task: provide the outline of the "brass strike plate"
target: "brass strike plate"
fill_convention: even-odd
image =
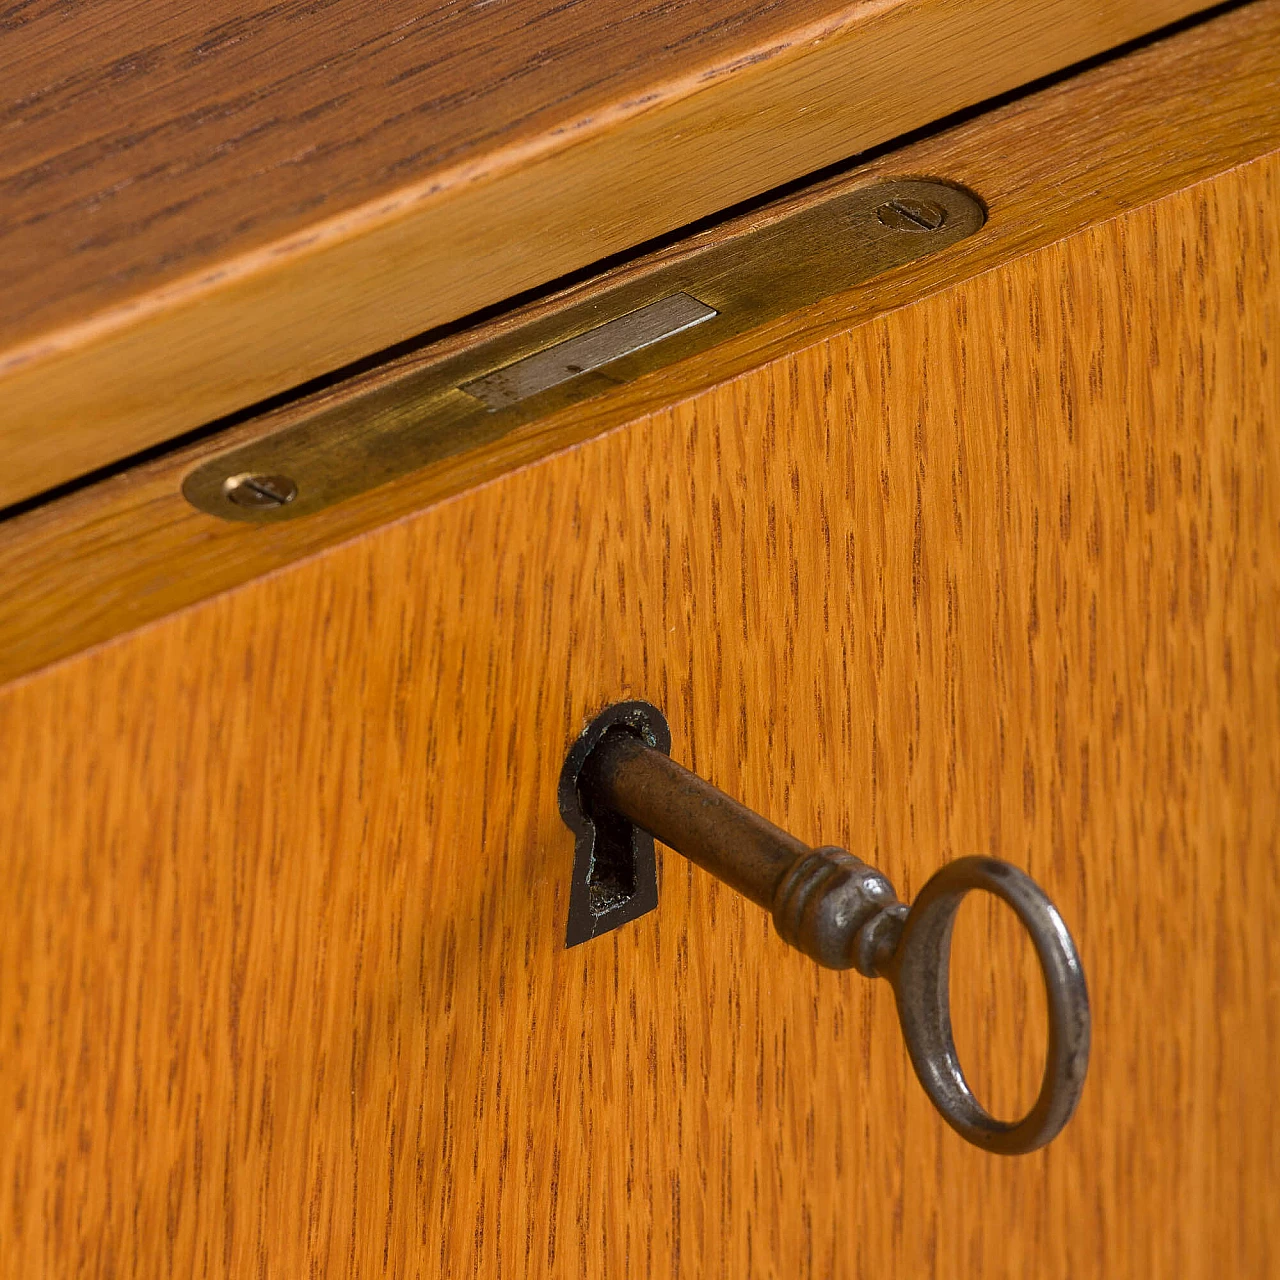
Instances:
[[[275,433],[208,460],[184,479],[183,494],[197,508],[223,518],[263,523],[301,517],[449,456],[495,440],[523,423],[590,398],[897,267],[941,250],[977,231],[985,221],[984,207],[970,193],[943,182],[903,179],[856,188],[725,239],[691,247],[687,254],[477,345],[432,362],[429,357],[404,376],[332,405]]]

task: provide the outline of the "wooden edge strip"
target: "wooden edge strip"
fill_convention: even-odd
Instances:
[[[899,0],[855,7],[723,65],[704,69],[619,105],[353,210],[0,355],[1,442],[8,464],[0,476],[0,506],[9,505],[420,333],[591,263],[1201,9],[1204,0],[1138,0],[1122,5],[1086,5],[1070,0],[1011,5],[1005,0]]]
[[[314,400],[249,423],[9,521],[0,551],[0,680],[16,679],[155,619],[548,456],[882,314],[1280,147],[1280,0],[1263,0],[900,150],[786,203],[825,197],[841,185],[910,174],[940,176],[975,191],[986,200],[990,219],[980,232],[939,255],[897,270],[602,396],[522,427],[493,444],[434,465],[300,521],[261,527],[222,521],[193,509],[181,496],[182,479],[206,458],[279,429],[294,415],[314,411]],[[628,268],[575,291],[576,297],[616,281]]]

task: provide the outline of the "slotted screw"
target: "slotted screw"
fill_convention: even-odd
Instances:
[[[940,230],[946,219],[946,210],[938,204],[903,197],[895,199],[877,208],[877,219],[882,225],[892,229],[913,232]]]
[[[284,506],[295,499],[298,493],[297,484],[289,477],[276,474],[247,474],[234,476],[225,481],[223,487],[224,494],[233,503],[244,508],[266,509]]]

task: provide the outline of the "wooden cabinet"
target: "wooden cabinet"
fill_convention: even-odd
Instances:
[[[1280,1031],[1276,786],[1280,773],[1280,383],[1277,376],[1280,119],[1249,85],[1277,83],[1280,32],[1280,5],[1264,2],[1010,105],[882,162],[967,183],[989,202],[991,237],[943,262],[828,302],[496,447],[292,526],[234,528],[185,509],[175,483],[217,440],[15,518],[5,562],[27,612],[6,605],[14,678],[0,692],[5,927],[0,932],[0,1268],[5,1276],[814,1276],[1268,1277],[1280,1263],[1272,1209],[1280,1157],[1270,1095]],[[655,702],[672,722],[673,755],[808,841],[840,843],[885,870],[907,899],[941,862],[982,851],[1023,866],[1058,902],[1082,949],[1095,1011],[1092,1070],[1077,1117],[1045,1151],[1005,1160],[967,1146],[940,1121],[911,1075],[888,990],[789,952],[759,909],[661,849],[659,910],[582,947],[563,948],[573,843],[555,804],[563,754],[592,714],[627,696]],[[1005,911],[968,903],[955,944],[957,1039],[982,1095],[1000,1113],[1024,1108],[1038,1084],[1045,1021],[1033,957]],[[1039,137],[1093,94],[1110,95],[1127,128],[1096,116],[1075,132],[1086,161],[1043,155]],[[1180,93],[1204,102],[1200,116],[1166,119]],[[1161,126],[1178,141],[1167,158],[1144,149]],[[1233,95],[1220,73],[1233,55],[1243,68]],[[1035,206],[1056,185],[1079,202]]]

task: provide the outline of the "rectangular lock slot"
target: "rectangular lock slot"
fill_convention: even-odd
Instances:
[[[483,401],[491,409],[500,409],[634,353],[715,317],[717,312],[686,293],[677,293],[533,354],[481,378],[463,384],[459,389]]]

